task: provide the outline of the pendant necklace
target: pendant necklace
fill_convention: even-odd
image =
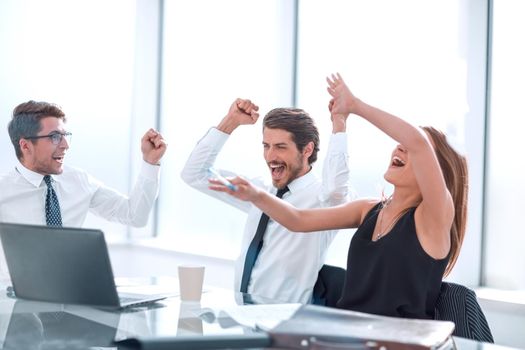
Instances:
[[[379,225],[378,227],[379,231],[376,237],[375,241],[379,240],[380,239],[388,232],[389,232],[394,225],[399,219],[407,210],[408,209],[405,209],[401,211],[395,216],[387,227],[383,229],[383,222],[384,210],[387,208],[391,201],[391,198],[387,199],[382,206],[379,219]]]

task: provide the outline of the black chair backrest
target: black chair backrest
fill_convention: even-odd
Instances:
[[[326,306],[335,307],[342,294],[346,274],[346,270],[339,267],[328,265],[324,265],[319,272],[317,280],[313,290],[313,304]]]
[[[453,335],[484,342],[494,343],[494,341],[490,328],[483,312],[478,302],[474,291],[462,285],[448,282],[442,282],[440,294],[436,303],[434,319],[439,320],[451,321],[455,323],[455,329]]]

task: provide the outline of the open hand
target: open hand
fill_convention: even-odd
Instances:
[[[220,180],[214,178],[210,178],[208,187],[212,190],[220,192],[224,192],[244,201],[248,201],[252,202],[256,200],[261,190],[254,186],[250,182],[238,176],[234,178],[228,178],[227,180],[231,182],[235,187],[236,185],[236,190],[234,191],[227,186],[223,184]]]
[[[327,91],[332,97],[329,103],[329,108],[332,118],[337,117],[346,119],[350,113],[354,112],[357,100],[357,99],[351,92],[345,83],[343,79],[339,73],[335,74],[331,74],[331,76],[326,78],[328,84]]]

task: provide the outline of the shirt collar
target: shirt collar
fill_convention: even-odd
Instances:
[[[299,192],[317,181],[317,177],[314,173],[312,168],[311,170],[304,175],[300,177],[295,179],[287,185],[291,194],[296,193],[294,192]],[[276,189],[275,192],[277,191]]]
[[[43,179],[44,175],[35,172],[26,168],[23,164],[19,162],[19,163],[15,168],[20,175],[35,187],[40,187],[40,186],[43,181]],[[55,175],[50,175],[53,180],[56,182],[58,177]]]

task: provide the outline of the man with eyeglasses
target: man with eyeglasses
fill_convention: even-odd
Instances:
[[[7,222],[55,226],[81,227],[89,211],[108,220],[136,227],[146,226],[150,212],[158,193],[159,184],[160,160],[164,154],[167,146],[161,134],[151,128],[142,136],[141,147],[144,161],[137,180],[129,196],[124,195],[106,186],[82,170],[64,166],[64,158],[70,146],[71,133],[66,131],[65,126],[66,118],[64,113],[58,106],[45,102],[28,101],[17,106],[8,125],[8,132],[19,162],[13,170],[7,174],[0,176],[0,222]]]

